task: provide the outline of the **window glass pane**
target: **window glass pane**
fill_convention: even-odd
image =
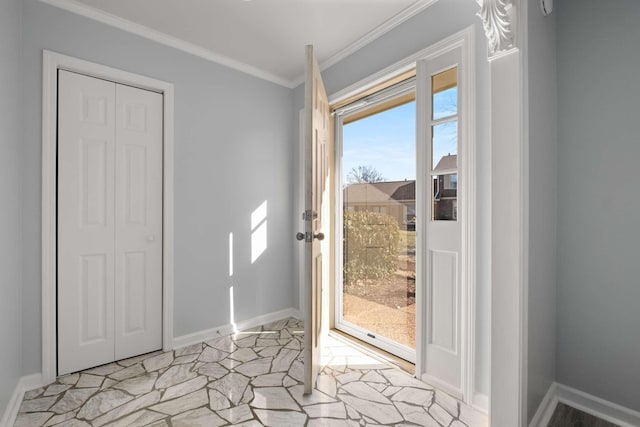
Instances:
[[[458,110],[457,67],[432,76],[432,119],[436,120],[456,115]]]
[[[457,168],[458,125],[458,120],[440,124],[432,127],[432,170],[437,171],[455,169]]]
[[[433,95],[433,120],[443,119],[457,114],[457,95],[458,91],[456,87],[444,91]]]
[[[432,220],[457,220],[457,186],[458,178],[457,174],[447,174],[443,175],[436,175],[432,177]]]

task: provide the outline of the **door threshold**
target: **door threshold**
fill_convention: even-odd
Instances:
[[[344,332],[334,328],[329,331],[329,336],[344,341],[348,344],[355,347],[364,352],[383,360],[385,362],[395,366],[408,373],[413,376],[415,375],[415,364],[408,361],[368,343],[352,336]]]

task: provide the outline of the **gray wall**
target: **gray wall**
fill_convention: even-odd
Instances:
[[[20,56],[20,23],[21,19],[20,0],[1,0],[0,5],[0,198],[1,202],[0,215],[0,405],[0,419],[21,375],[21,319],[20,315],[21,259],[21,168],[21,127]]]
[[[636,410],[640,410],[640,274],[639,250],[640,234],[640,169],[640,83],[638,72],[640,68],[640,3],[636,0],[562,0],[557,2],[558,18],[559,155],[558,159],[559,197],[559,260],[557,378],[562,383]]]
[[[556,38],[556,13],[543,17],[538,1],[528,1],[528,54],[531,59],[528,63],[529,79],[528,85],[529,101],[529,268],[528,310],[529,316],[528,341],[528,371],[527,416],[530,421],[555,377],[556,331],[557,248],[557,95]]]
[[[24,189],[23,212],[24,247],[23,252],[23,374],[41,371],[41,290],[40,286],[41,232],[41,111],[42,49],[47,49],[170,82],[175,86],[175,335],[179,336],[230,323],[229,286],[233,284],[235,292],[235,320],[241,320],[298,305],[291,292],[292,250],[291,237],[292,91],[96,22],[44,4],[36,0],[25,0],[24,4],[23,63],[25,116],[22,177]],[[266,199],[268,203],[268,249],[253,265],[250,261],[251,213]],[[234,278],[228,276],[228,234],[234,232]]]
[[[489,196],[490,180],[489,121],[489,69],[486,52],[486,41],[480,20],[476,15],[479,9],[475,1],[463,0],[441,0],[422,12],[326,70],[322,73],[327,92],[330,95],[379,71],[471,25],[475,25],[476,55],[476,85],[477,103],[476,107],[477,131],[476,149],[477,161],[476,169],[477,201],[477,228],[478,232],[477,251],[477,298],[478,306],[476,323],[478,336],[476,352],[477,359],[476,374],[476,391],[488,395],[490,378],[490,343],[489,339],[490,329],[490,203]],[[296,133],[297,131],[297,111],[303,106],[304,94],[303,85],[295,88]]]

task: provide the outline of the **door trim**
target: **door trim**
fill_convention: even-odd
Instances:
[[[43,55],[42,148],[42,365],[43,385],[55,381],[57,374],[57,308],[56,304],[57,250],[57,220],[56,216],[57,194],[57,101],[58,94],[57,71],[62,69],[135,87],[163,94],[163,250],[162,333],[163,351],[173,349],[173,248],[174,244],[173,179],[174,90],[173,84],[45,50]]]
[[[467,201],[462,224],[462,314],[461,319],[462,385],[461,390],[451,390],[438,384],[442,388],[484,411],[489,410],[481,403],[477,402],[475,389],[476,343],[476,226],[475,222],[476,208],[476,189],[474,183],[476,159],[475,148],[476,136],[475,49],[474,26],[466,28],[355,83],[329,96],[330,105],[334,105],[416,67],[420,60],[429,60],[456,49],[462,49],[463,64],[462,77],[464,84],[462,96],[463,104],[465,121],[462,125],[462,130],[466,135],[466,143],[461,149],[464,164],[459,168],[465,171],[460,194]],[[424,311],[426,305],[424,299],[424,269],[422,257],[417,257],[416,290],[417,317],[416,326],[416,376],[425,380],[423,359],[425,351]],[[337,259],[333,273],[337,278],[341,273],[341,263]],[[335,174],[340,173],[339,157],[336,150],[335,164]],[[422,241],[417,230],[417,251],[423,252]],[[416,192],[422,191],[423,184],[418,175]],[[334,215],[340,215],[341,206],[334,207]],[[420,104],[420,89],[417,89],[416,102]],[[417,124],[418,129],[422,129],[425,125],[418,119]],[[418,132],[416,136],[419,148],[422,137]],[[424,211],[418,203],[415,209]],[[336,254],[340,253],[337,246],[333,249]],[[418,162],[423,157],[418,151]],[[340,239],[336,239],[335,245],[341,244]],[[335,133],[340,131],[336,125]],[[337,133],[336,140],[340,140]],[[417,215],[422,215],[418,210]],[[336,192],[342,191],[336,188]]]

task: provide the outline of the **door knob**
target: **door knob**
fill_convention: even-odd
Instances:
[[[311,237],[307,238],[307,236],[311,236],[311,233],[306,233],[298,232],[296,235],[296,239],[300,241],[305,240],[306,242],[310,242],[312,241]],[[325,237],[324,233],[320,232],[320,233],[313,234],[313,238],[322,241]]]

